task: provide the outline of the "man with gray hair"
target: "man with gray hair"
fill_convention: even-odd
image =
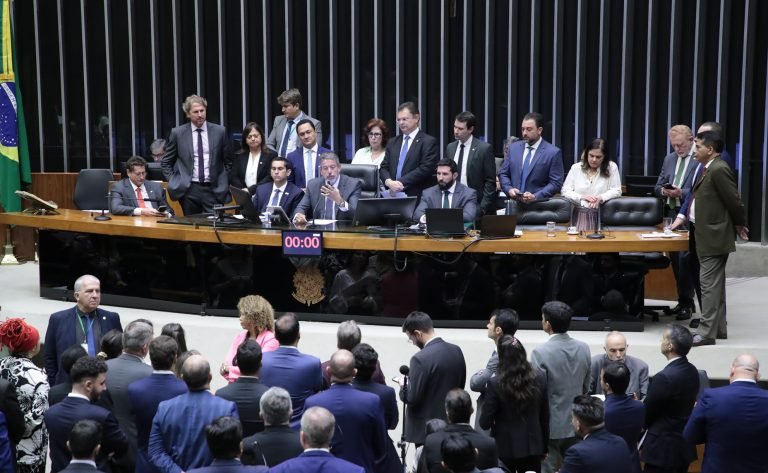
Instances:
[[[629,386],[627,388],[626,393],[635,396],[637,400],[642,400],[647,392],[649,380],[648,375],[648,364],[640,359],[627,354],[628,345],[624,334],[618,331],[612,331],[606,335],[604,346],[605,353],[592,356],[591,363],[591,380],[589,394],[604,394],[601,372],[604,367],[611,361],[617,361],[625,364],[629,370],[630,376]]]
[[[330,453],[330,446],[336,427],[334,415],[324,407],[313,407],[306,410],[302,415],[300,437],[304,452],[297,457],[286,461],[270,469],[270,473],[301,473],[305,472],[322,473],[364,473],[364,468],[337,457]]]
[[[291,428],[289,423],[293,410],[290,395],[285,389],[278,387],[271,387],[260,398],[260,415],[264,422],[264,430],[243,439],[243,453],[241,459],[242,463],[248,465],[265,465],[271,467],[298,456],[304,451],[300,441],[299,433]]]
[[[320,155],[320,170],[321,176],[311,180],[307,184],[306,191],[302,200],[298,205],[293,218],[295,223],[301,225],[306,224],[308,219],[341,220],[351,220],[355,213],[356,206],[362,190],[361,180],[352,178],[340,173],[340,164],[338,156],[331,152]]]
[[[166,139],[155,139],[150,145],[149,149],[151,157],[151,161],[160,162],[163,158],[165,154]]]
[[[348,320],[340,323],[337,330],[337,349],[342,350],[347,350],[351,352],[361,343],[362,336],[361,331],[357,323],[353,320]],[[385,385],[387,384],[377,359],[376,368],[371,377],[371,380],[380,384]],[[324,382],[323,389],[328,389],[331,384],[330,375],[328,371],[328,367],[330,360],[322,362],[321,369],[323,374]]]

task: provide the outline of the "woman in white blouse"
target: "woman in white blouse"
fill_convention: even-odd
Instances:
[[[363,143],[367,145],[356,152],[351,164],[360,164],[375,165],[379,167],[384,157],[386,145],[389,137],[389,131],[386,122],[378,118],[371,118],[363,129],[363,135],[362,139]]]
[[[253,195],[258,184],[271,182],[271,161],[277,154],[266,146],[262,127],[254,122],[248,122],[242,131],[241,149],[235,155],[229,173],[230,185],[247,190]]]
[[[572,166],[566,178],[560,194],[574,203],[583,207],[596,209],[604,202],[621,196],[621,183],[617,165],[612,161],[607,149],[606,141],[601,138],[595,138],[582,152],[580,161]]]

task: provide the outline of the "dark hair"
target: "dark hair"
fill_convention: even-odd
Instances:
[[[262,126],[255,122],[248,122],[245,126],[242,132],[241,141],[241,148],[240,153],[249,153],[250,149],[247,143],[247,138],[254,129],[261,135],[261,151],[264,152],[266,148],[266,140],[264,132]]]
[[[116,358],[120,356],[123,350],[123,333],[118,329],[112,329],[103,335],[100,341],[100,352],[106,356],[100,356],[101,359],[107,360]]]
[[[238,366],[242,375],[255,375],[260,369],[262,365],[262,350],[259,344],[254,339],[248,338],[238,346],[236,354],[232,364]]]
[[[491,314],[491,317],[495,317],[495,326],[500,327],[504,335],[509,335],[514,336],[519,326],[519,316],[515,310],[507,308],[495,309]]]
[[[457,163],[452,159],[447,158],[443,158],[437,163],[436,168],[442,166],[451,168],[450,169],[451,173],[455,173],[459,172],[458,169]]]
[[[532,120],[534,120],[537,128],[543,128],[545,124],[544,118],[542,114],[537,112],[529,112],[523,117],[523,121]]]
[[[580,161],[581,161],[582,169],[586,171],[590,168],[588,161],[588,153],[592,150],[600,150],[603,154],[603,159],[600,165],[600,172],[603,176],[608,177],[610,176],[609,167],[611,160],[610,154],[609,154],[606,140],[602,138],[594,138],[584,149],[581,154]]]
[[[83,357],[87,357],[88,355],[87,351],[81,345],[77,344],[72,346],[68,348],[62,353],[61,358],[62,369],[63,369],[65,373],[70,374],[72,367],[77,360]]]
[[[408,101],[399,105],[397,111],[400,112],[404,110],[408,110],[412,115],[420,115],[417,105],[413,102],[412,101]]]
[[[296,125],[297,132],[299,127],[305,124],[309,124],[312,128],[312,129],[316,131],[316,127],[313,121],[307,118],[303,118],[305,119],[300,120]]]
[[[560,301],[551,301],[545,303],[542,307],[542,312],[545,321],[549,322],[554,333],[564,333],[568,331],[571,322],[572,310],[568,305]]]
[[[386,145],[390,136],[388,127],[385,121],[379,118],[373,118],[368,121],[363,129],[362,142],[366,145],[371,145],[368,139],[368,135],[374,127],[379,127],[381,131],[382,135],[382,147],[386,147]]]
[[[614,394],[625,394],[630,381],[630,372],[625,363],[618,361],[608,361],[603,368],[603,381],[609,385]]]
[[[300,331],[300,324],[295,314],[290,312],[288,312],[279,317],[275,322],[275,337],[280,345],[292,345],[299,339]]]
[[[171,370],[178,355],[178,344],[172,337],[165,335],[161,335],[151,340],[149,348],[149,355],[152,366],[155,370]]]
[[[623,314],[626,310],[626,303],[623,295],[619,290],[613,289],[605,293],[602,299],[602,303],[604,310],[616,314]]]
[[[70,432],[67,439],[69,445],[68,447],[71,453],[73,459],[82,460],[91,458],[95,448],[100,444],[102,435],[102,427],[100,423],[89,419],[87,420],[81,420],[75,423]]]
[[[473,412],[474,412],[471,399],[469,395],[464,389],[454,388],[447,393],[445,400],[445,408],[449,421],[454,424],[459,423],[468,423]]]
[[[574,398],[572,409],[573,414],[586,428],[591,429],[603,423],[604,419],[604,404],[602,400],[596,397],[588,395],[579,395]]]
[[[293,171],[293,165],[290,160],[289,161],[286,157],[276,156],[271,159],[270,164],[270,168],[274,162],[275,161],[283,161],[286,169],[289,170]]]
[[[441,443],[440,449],[442,460],[447,468],[456,473],[467,473],[474,470],[476,463],[476,451],[470,440],[459,434],[449,434]]]
[[[356,378],[365,381],[370,380],[376,368],[378,361],[378,354],[373,347],[365,343],[361,343],[352,350],[352,352],[355,358],[355,366],[357,370]]]
[[[205,427],[205,432],[207,444],[212,456],[216,459],[235,459],[240,453],[240,444],[242,440],[242,427],[240,422],[237,418],[229,416],[223,416],[215,419],[210,424]]]
[[[448,424],[445,420],[437,418],[427,420],[425,427],[426,435],[437,432],[442,431],[446,428]]]
[[[403,323],[402,332],[411,334],[418,330],[424,332],[431,332],[433,329],[433,322],[429,315],[423,312],[417,311],[413,311],[408,315]]]
[[[499,340],[497,348],[498,356],[498,365],[496,375],[500,392],[504,397],[511,401],[511,405],[522,411],[535,397],[539,392],[536,382],[536,376],[527,358],[525,349],[518,339],[510,335],[504,335]]]
[[[456,115],[455,120],[465,124],[469,128],[474,128],[476,125],[476,121],[477,121],[476,117],[472,112],[468,111],[464,111]]]
[[[689,352],[692,346],[693,340],[693,336],[689,330],[681,325],[677,324],[667,324],[668,338],[673,347],[675,353],[681,356],[686,356]]]
[[[133,172],[133,167],[146,167],[147,163],[143,157],[139,156],[131,156],[126,162],[126,173]]]
[[[210,365],[207,360],[206,360],[200,356],[200,362],[194,364],[189,362],[189,359],[196,355],[192,355],[186,359],[180,369],[182,377],[190,391],[198,391],[204,389],[207,385],[209,381],[210,371]]]
[[[298,88],[292,88],[287,90],[286,90],[279,95],[276,100],[281,105],[288,104],[302,106],[302,96]]]
[[[70,374],[73,384],[81,382],[89,378],[97,378],[99,374],[106,373],[108,369],[107,365],[104,361],[94,357],[86,356],[87,357],[82,357],[75,361],[71,369]]]
[[[713,130],[699,133],[696,135],[696,139],[700,140],[702,145],[710,147],[717,153],[721,153],[724,147],[724,141],[721,134]]]
[[[174,339],[177,343],[178,347],[178,354],[180,355],[185,352],[188,351],[185,336],[185,331],[181,324],[175,323],[168,323],[163,326],[161,330],[161,335],[169,336]]]
[[[724,131],[722,126],[720,123],[712,121],[707,121],[702,123],[699,127],[699,128],[704,127],[710,128],[710,130],[709,131],[717,133],[721,135],[721,137],[724,137]]]

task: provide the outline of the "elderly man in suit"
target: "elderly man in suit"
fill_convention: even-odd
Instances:
[[[172,129],[166,144],[166,153],[161,162],[164,176],[168,182],[168,190],[172,199],[179,201],[185,215],[213,212],[213,207],[218,204],[226,204],[229,200],[229,187],[228,172],[231,165],[230,147],[226,129],[220,125],[206,121],[207,107],[206,99],[197,95],[191,95],[186,98],[183,104],[183,109],[190,123]]]
[[[257,186],[252,199],[255,208],[260,213],[266,211],[267,206],[279,206],[284,210],[287,215],[292,215],[296,207],[301,200],[304,194],[301,188],[292,183],[288,179],[293,171],[293,166],[291,162],[285,158],[277,157],[272,160],[270,174],[273,182],[261,184]]]
[[[425,190],[419,204],[414,213],[414,219],[426,223],[425,209],[430,208],[456,208],[463,209],[463,221],[473,223],[478,215],[476,191],[458,181],[458,170],[457,163],[449,158],[438,161],[436,174],[438,184]]]
[[[550,337],[546,342],[533,350],[531,354],[531,364],[533,368],[541,370],[546,376],[550,416],[550,432],[547,458],[542,464],[542,472],[551,473],[557,470],[557,466],[567,449],[577,441],[568,412],[574,398],[588,392],[590,381],[590,351],[586,343],[574,339],[567,333],[571,322],[572,310],[567,304],[559,301],[549,301],[542,306],[542,328]]]
[[[298,134],[297,126],[299,122],[305,119],[310,120],[317,134],[317,142],[322,144],[322,129],[320,121],[309,116],[301,110],[302,104],[302,95],[298,89],[292,88],[281,93],[277,98],[277,102],[281,107],[282,115],[276,116],[274,122],[272,129],[267,139],[267,145],[272,149],[276,151],[280,157],[285,157],[296,149],[301,147],[301,143]]]
[[[133,156],[126,161],[126,178],[114,184],[111,190],[111,202],[110,211],[116,215],[124,215],[165,217],[169,208],[167,203],[165,191],[160,183],[152,181],[146,181],[146,162],[143,157]],[[160,206],[165,206],[165,211],[159,211]]]
[[[730,384],[719,388],[707,389],[697,403],[683,432],[683,436],[690,445],[705,444],[705,449],[702,469],[703,473],[727,472],[740,473],[768,471],[768,458],[763,450],[768,443],[768,416],[764,415],[768,410],[768,393],[756,384],[760,377],[758,360],[753,355],[741,354],[732,363],[729,376]]]
[[[422,131],[419,126],[420,114],[416,104],[412,102],[405,102],[398,107],[397,116],[397,121],[401,134],[387,143],[385,155],[380,167],[380,178],[393,197],[403,194],[410,196],[420,196],[423,190],[432,185],[432,177],[435,172],[439,156],[436,139]]]
[[[661,340],[661,352],[668,361],[667,365],[653,377],[644,403],[646,410],[645,424],[647,432],[642,446],[641,459],[645,464],[644,471],[658,473],[680,473],[687,472],[690,462],[696,458],[695,448],[684,441],[682,434],[695,403],[699,387],[699,373],[695,366],[690,363],[686,357],[692,345],[692,335],[684,326],[670,323],[666,328]]]
[[[100,281],[93,275],[83,275],[75,281],[73,295],[77,303],[75,307],[52,314],[49,319],[46,332],[44,354],[46,372],[51,386],[69,381],[70,377],[62,368],[61,357],[64,351],[74,345],[79,344],[86,348],[90,356],[95,356],[99,350],[101,336],[110,330],[115,329],[122,331],[119,314],[99,308],[101,295]]]
[[[307,186],[307,183],[320,175],[320,157],[326,153],[332,153],[332,151],[321,146],[318,140],[315,124],[310,119],[303,119],[297,123],[296,127],[301,145],[287,155],[286,159],[291,163],[293,171],[288,177],[288,180],[304,190]]]
[[[477,120],[474,114],[468,110],[460,113],[455,117],[453,129],[456,141],[449,143],[446,149],[446,157],[455,161],[458,167],[458,181],[475,190],[480,213],[493,213],[495,209],[495,197],[496,165],[491,145],[473,136]]]
[[[214,458],[210,466],[192,469],[188,473],[266,473],[269,468],[265,466],[245,466],[240,459],[242,452],[242,441],[243,433],[241,425],[237,418],[226,416],[222,416],[214,420],[205,427],[205,433],[207,446]]]
[[[594,355],[591,360],[591,380],[589,394],[604,394],[603,385],[601,378],[601,371],[606,365],[612,361],[617,361],[625,364],[629,370],[630,379],[627,391],[630,395],[635,395],[640,401],[644,398],[648,388],[648,364],[640,359],[627,354],[628,345],[624,334],[618,331],[612,331],[606,335],[604,346],[605,353]]]
[[[331,152],[320,155],[320,168],[321,176],[308,182],[305,194],[297,207],[293,218],[295,223],[301,225],[306,224],[308,219],[351,220],[354,215],[357,203],[361,193],[362,185],[359,179],[355,179],[340,173],[340,164],[338,156]]]
[[[605,428],[610,432],[623,438],[631,452],[633,473],[640,473],[640,461],[637,447],[640,440],[645,418],[645,408],[643,403],[633,397],[632,393],[626,393],[630,382],[630,371],[627,365],[619,361],[610,361],[602,369],[599,381],[605,393]]]
[[[285,389],[278,387],[271,387],[260,397],[260,415],[264,422],[264,430],[243,439],[243,454],[241,458],[244,464],[274,466],[287,460],[298,456],[303,452],[299,432],[291,428],[289,424],[293,410],[290,395]]]
[[[267,391],[268,387],[261,383],[258,377],[262,362],[262,351],[260,345],[253,338],[248,338],[237,348],[236,357],[240,375],[234,382],[216,391],[216,396],[226,399],[235,403],[238,411],[244,435],[249,436],[263,430],[264,426],[260,418],[260,398]]]

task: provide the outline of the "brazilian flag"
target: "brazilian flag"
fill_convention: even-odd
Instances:
[[[29,163],[29,157],[21,94],[16,85],[16,55],[13,37],[11,7],[11,0],[0,0],[1,4],[0,13],[0,203],[7,212],[21,211],[21,201],[14,191],[22,189],[22,183],[31,184],[31,175]]]

